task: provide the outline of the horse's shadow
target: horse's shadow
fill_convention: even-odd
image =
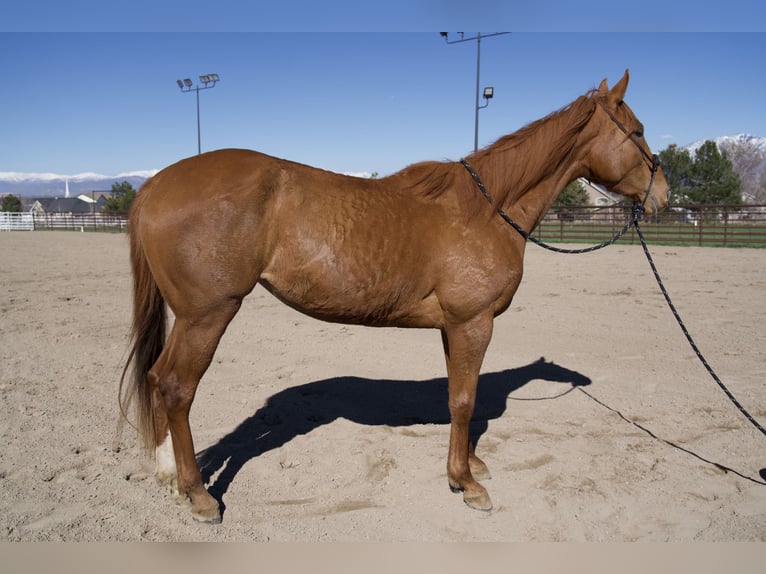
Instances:
[[[250,460],[336,419],[343,418],[365,425],[408,426],[418,424],[448,424],[450,419],[447,403],[447,378],[440,378],[423,381],[373,380],[354,377],[339,377],[309,383],[283,390],[270,397],[264,406],[215,444],[200,452],[197,457],[204,483],[209,483],[214,474],[221,471],[208,491],[223,505],[222,498],[239,470]],[[580,373],[541,359],[524,367],[480,375],[475,410],[471,426],[471,437],[475,445],[488,427],[488,421],[499,417],[504,413],[509,394],[536,379],[572,384],[562,395],[576,387],[589,385],[591,380]]]

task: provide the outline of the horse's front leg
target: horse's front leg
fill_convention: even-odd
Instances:
[[[469,435],[469,426],[474,411],[479,372],[488,345],[492,335],[493,319],[491,315],[478,317],[468,322],[445,326],[442,335],[448,372],[449,407],[451,418],[450,439],[447,466],[448,479],[450,487],[455,492],[462,491],[465,503],[472,508],[487,511],[492,509],[491,500],[486,490],[473,476],[473,471],[483,478],[490,474],[483,462],[476,457]]]

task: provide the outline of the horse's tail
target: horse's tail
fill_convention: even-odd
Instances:
[[[119,393],[119,403],[122,414],[126,419],[129,407],[135,400],[136,428],[148,454],[152,455],[156,446],[156,440],[151,396],[152,392],[147,374],[162,352],[166,337],[167,313],[165,303],[149,267],[138,229],[143,194],[139,193],[135,200],[129,217],[130,257],[133,276],[133,319],[131,331],[132,346],[120,380]]]

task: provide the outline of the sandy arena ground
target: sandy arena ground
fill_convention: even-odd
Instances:
[[[759,473],[766,465],[766,439],[739,414],[697,361],[660,295],[640,247],[618,245],[591,255],[563,256],[528,246],[525,277],[511,309],[499,318],[481,375],[477,413],[478,450],[494,476],[485,483],[496,507],[490,514],[470,510],[448,488],[445,469],[448,438],[445,367],[438,332],[354,327],[321,323],[290,310],[258,287],[231,324],[201,385],[192,412],[192,427],[212,493],[226,505],[222,525],[198,525],[151,477],[152,464],[141,457],[131,428],[118,432],[117,384],[127,352],[131,286],[126,236],[70,232],[17,232],[0,234],[0,541],[135,541],[766,541],[766,488]],[[656,262],[680,312],[708,361],[745,407],[766,426],[766,250],[652,247]]]

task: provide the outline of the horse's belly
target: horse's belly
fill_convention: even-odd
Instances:
[[[281,301],[293,308],[317,319],[333,322],[374,326],[427,327],[440,327],[442,314],[435,294],[418,295],[416,287],[403,280],[353,281],[339,279],[335,281],[314,277],[308,274],[297,274],[287,281],[266,273],[261,277],[261,284]]]

